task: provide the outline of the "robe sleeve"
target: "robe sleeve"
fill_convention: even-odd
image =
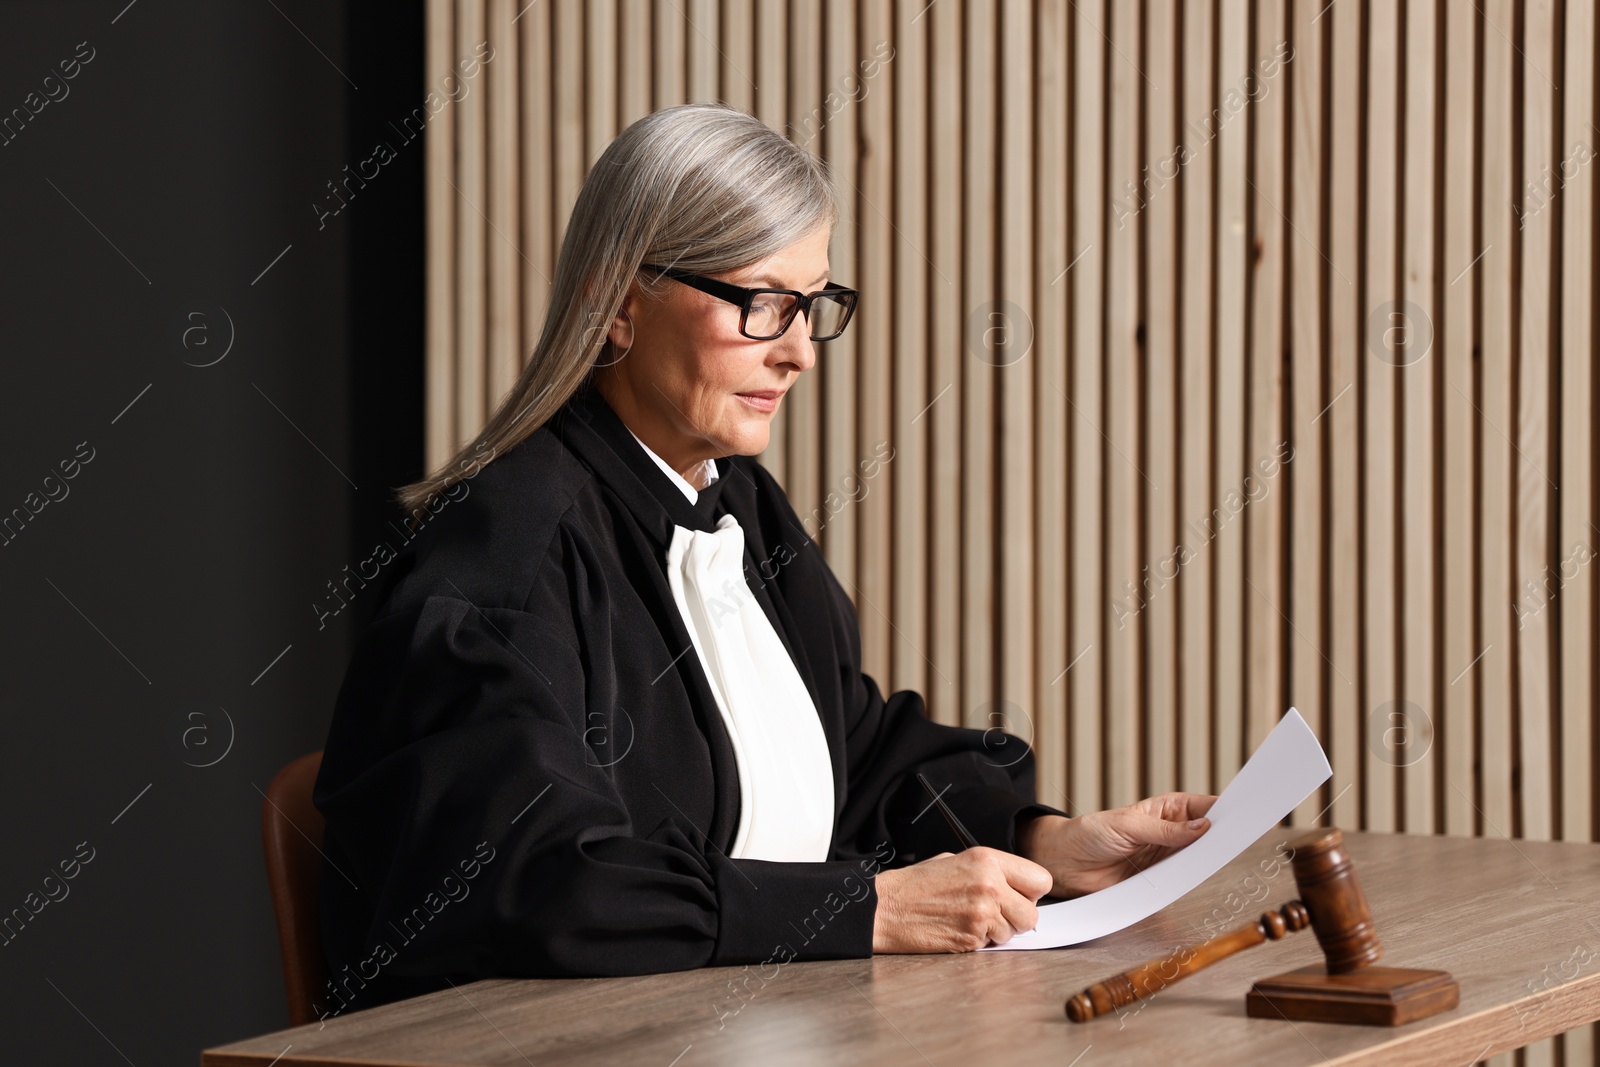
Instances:
[[[585,670],[570,627],[557,613],[481,607],[460,596],[432,596],[373,623],[357,648],[339,700],[314,798],[327,823],[322,913],[330,963],[383,969],[385,976],[534,977],[657,973],[707,965],[871,956],[877,864],[857,859],[803,864],[729,859],[684,818],[670,815],[657,825],[636,825],[611,779],[585,748]],[[557,560],[540,572],[558,602],[568,579]]]
[[[846,649],[839,659],[847,717],[846,736],[849,790],[838,841],[865,852],[884,839],[891,841],[898,857],[892,867],[963,847],[914,775],[923,772],[964,825],[981,844],[1015,853],[1017,826],[1035,816],[1068,814],[1035,800],[1035,762],[1030,744],[998,724],[985,730],[939,724],[927,718],[923,698],[913,690],[898,691],[885,698],[875,680],[862,671],[858,617],[854,606],[830,569],[824,568],[835,628]]]

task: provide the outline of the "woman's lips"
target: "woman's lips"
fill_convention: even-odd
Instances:
[[[766,413],[774,412],[783,393],[776,391],[758,391],[747,393],[736,393],[736,397],[754,409]]]

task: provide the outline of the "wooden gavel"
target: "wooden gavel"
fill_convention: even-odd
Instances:
[[[1195,947],[1182,949],[1092,985],[1066,1000],[1065,1012],[1073,1022],[1085,1022],[1154,993],[1237,952],[1309,927],[1315,931],[1325,957],[1325,967],[1307,968],[1258,983],[1247,1003],[1248,1014],[1386,1024],[1391,1025],[1456,1006],[1459,990],[1446,972],[1371,967],[1383,954],[1369,907],[1345,848],[1341,830],[1332,827],[1303,837],[1293,844],[1292,866],[1300,898]]]

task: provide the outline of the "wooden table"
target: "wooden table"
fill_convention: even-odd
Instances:
[[[1049,951],[910,956],[732,968],[615,979],[484,981],[306,1026],[205,1051],[202,1067],[382,1064],[527,1066],[628,1063],[683,1067],[704,1064],[1002,1064],[1053,1065],[1214,1063],[1230,1065],[1433,1064],[1457,1067],[1600,1019],[1600,845],[1350,833],[1346,840],[1386,947],[1385,965],[1448,969],[1461,985],[1459,1008],[1400,1028],[1381,1028],[1246,1018],[1243,998],[1253,980],[1321,960],[1311,931],[1241,953],[1117,1015],[1078,1025],[1063,1018],[1067,995],[1130,965],[1202,939],[1207,915],[1222,929],[1296,896],[1287,863],[1269,877],[1275,848],[1301,833],[1279,828],[1199,888],[1155,917],[1089,945]]]

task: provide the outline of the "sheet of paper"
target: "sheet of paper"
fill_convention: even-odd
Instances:
[[[1079,944],[1110,934],[1148,917],[1194,889],[1265,834],[1332,775],[1331,769],[1320,743],[1295,708],[1290,709],[1207,812],[1212,826],[1193,843],[1121,882],[1092,894],[1039,907],[1039,925],[1002,945],[988,946],[987,951],[1046,949]]]

